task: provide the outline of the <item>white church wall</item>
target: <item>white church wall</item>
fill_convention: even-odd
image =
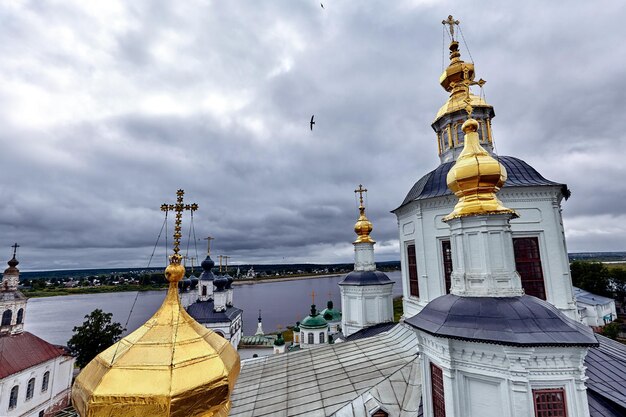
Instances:
[[[457,201],[456,197],[450,195],[410,203],[397,212],[398,219],[401,253],[404,316],[410,317],[416,314],[430,301],[446,293],[441,246],[441,241],[449,239],[450,233],[449,226],[440,220],[451,212]],[[519,187],[503,188],[498,195],[506,206],[518,211],[520,218],[510,221],[513,237],[538,237],[547,300],[571,317],[576,318],[577,314],[573,293],[560,207],[560,186],[552,187]],[[406,249],[409,244],[415,244],[420,298],[409,295],[409,276]]]

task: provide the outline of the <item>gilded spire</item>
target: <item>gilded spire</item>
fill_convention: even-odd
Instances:
[[[455,164],[447,174],[447,184],[449,188],[459,199],[452,212],[442,220],[444,221],[459,217],[488,214],[503,213],[510,213],[517,217],[515,210],[504,207],[496,195],[507,179],[507,170],[480,145],[477,131],[479,122],[470,118],[463,123],[462,128],[465,135],[464,147]]]
[[[459,50],[459,43],[455,36],[455,26],[459,27],[460,21],[455,19],[450,15],[447,20],[443,20],[441,24],[449,26],[451,41],[449,46],[450,54],[449,52],[450,63],[440,77],[440,84],[446,91],[450,93],[450,97],[446,103],[439,111],[436,118],[437,119],[446,114],[452,113],[466,107],[466,100],[469,99],[472,106],[489,106],[481,97],[471,94],[470,86],[475,85],[482,87],[487,81],[481,79],[474,81],[475,76],[474,65],[472,62],[466,62],[461,59],[461,54]]]
[[[354,243],[375,243],[375,241],[371,238],[370,234],[373,229],[373,225],[367,218],[365,214],[365,207],[363,203],[363,194],[367,192],[367,189],[363,188],[364,187],[359,183],[359,188],[355,190],[355,194],[358,193],[359,195],[359,203],[360,201],[359,209],[360,215],[355,225],[354,229],[358,237]]]
[[[175,205],[162,205],[162,211],[176,211],[176,225],[174,233],[174,251],[164,275],[170,284],[164,302],[155,314],[139,328],[97,356],[84,368],[75,381],[72,392],[73,404],[81,417],[138,416],[167,417],[192,417],[227,416],[230,409],[230,396],[240,369],[239,355],[228,341],[195,321],[180,304],[177,284],[183,277],[185,272],[179,253],[182,210],[196,211],[197,204],[183,205],[184,190],[177,190],[178,199]]]

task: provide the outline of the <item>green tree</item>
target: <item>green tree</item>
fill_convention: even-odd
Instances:
[[[620,330],[620,326],[619,323],[615,322],[611,322],[603,327],[602,330],[602,335],[612,339],[616,339],[619,334]]]
[[[574,261],[570,266],[573,285],[577,287],[595,294],[605,296],[611,297],[612,295],[610,287],[610,275],[609,271],[605,265],[599,262],[594,262]]]
[[[68,342],[68,347],[73,355],[76,357],[76,364],[81,368],[88,364],[95,356],[119,340],[124,330],[120,323],[111,323],[112,313],[106,313],[99,309],[97,309],[85,316],[85,321],[81,326],[77,326],[72,329],[74,333]]]
[[[626,299],[626,269],[620,268],[614,268],[610,270],[610,275],[611,283],[614,289],[616,296],[617,300],[623,303]]]

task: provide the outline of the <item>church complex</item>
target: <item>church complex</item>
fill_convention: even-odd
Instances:
[[[82,370],[74,383],[71,396],[74,410],[63,414],[83,417],[140,416],[210,417],[214,416],[391,417],[614,417],[626,415],[626,346],[596,334],[580,317],[570,273],[560,204],[571,195],[565,184],[548,180],[527,163],[513,156],[496,156],[491,126],[496,113],[482,95],[471,92],[486,82],[476,78],[474,64],[463,61],[455,30],[459,23],[450,16],[443,23],[450,31],[449,62],[439,81],[449,96],[432,123],[441,164],[420,178],[392,213],[397,217],[402,269],[403,318],[394,324],[392,295],[393,281],[375,266],[373,224],[367,217],[362,195],[368,190],[359,185],[359,214],[355,225],[354,270],[340,280],[341,305],[336,308],[331,301],[323,311],[311,304],[310,313],[293,327],[293,342],[289,347],[281,337],[264,337],[260,313],[256,336],[241,336],[242,310],[233,305],[232,279],[225,275],[214,276],[209,247],[195,294],[186,305],[181,304],[177,286],[185,272],[179,251],[182,212],[198,208],[183,202],[184,191],[179,190],[177,203],[164,208],[176,212],[174,251],[164,275],[171,284],[163,305],[146,323],[100,354]],[[48,409],[67,397],[73,360],[58,348],[22,331],[26,301],[16,289],[16,261],[13,257],[4,276],[0,302],[13,314],[3,318],[0,343],[30,337],[29,346],[38,345],[45,359],[1,375],[0,415],[48,416]],[[274,354],[241,360],[236,347],[256,343]],[[45,389],[46,373],[60,382]],[[21,403],[34,396],[29,411]]]

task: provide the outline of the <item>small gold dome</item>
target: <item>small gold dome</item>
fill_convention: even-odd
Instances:
[[[373,225],[367,218],[365,214],[365,207],[362,205],[359,206],[360,215],[354,227],[355,232],[358,236],[354,243],[375,243],[375,241],[371,238],[370,234],[373,229]]]
[[[227,340],[196,322],[181,306],[178,295],[177,283],[183,277],[185,269],[180,263],[180,257],[176,252],[165,272],[166,277],[170,283],[168,292],[162,305],[156,313],[138,329],[101,353],[87,365],[77,377],[72,390],[72,402],[81,417],[208,417],[227,416],[230,409],[230,396],[240,370],[239,354]]]
[[[445,217],[444,221],[459,217],[487,214],[502,213],[510,213],[517,217],[515,211],[504,207],[495,194],[504,184],[507,178],[507,170],[480,145],[477,131],[479,124],[475,119],[469,119],[462,124],[462,129],[465,134],[464,147],[455,164],[447,174],[447,184],[449,188],[459,199],[452,213]]]

